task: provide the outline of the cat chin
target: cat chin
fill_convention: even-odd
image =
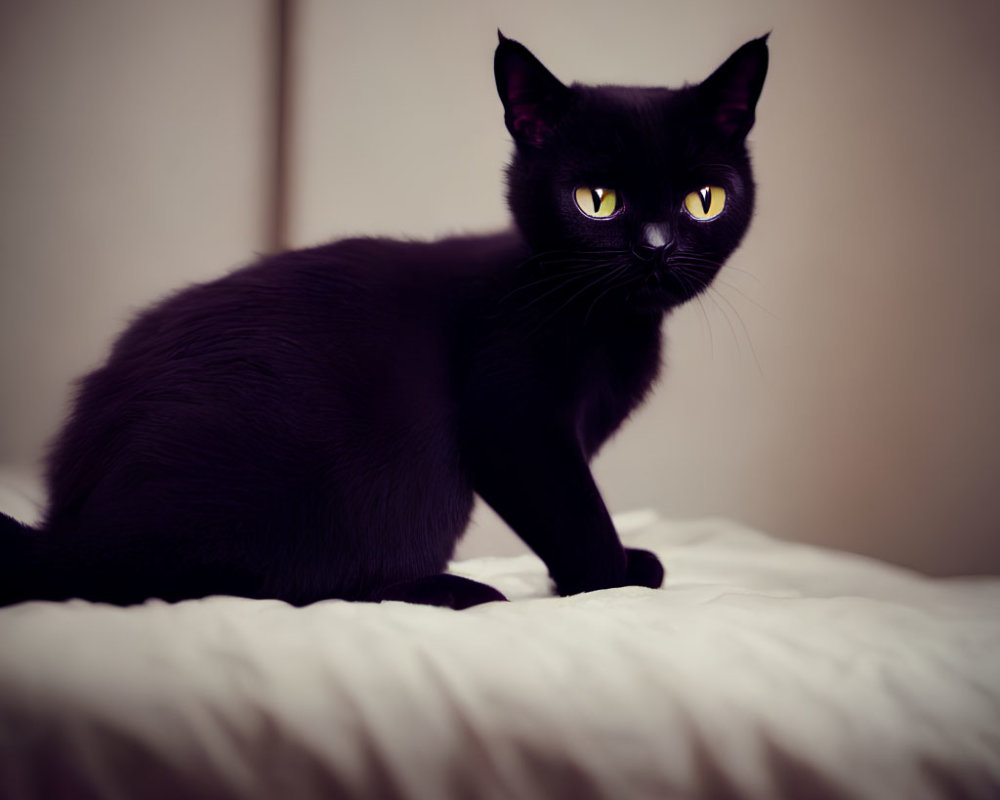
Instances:
[[[668,276],[660,281],[649,281],[644,283],[631,291],[627,300],[629,309],[634,313],[647,314],[662,314],[687,303],[704,292],[708,287],[700,286],[682,285]]]
[[[684,303],[688,298],[678,297],[673,293],[660,287],[646,285],[633,290],[628,296],[628,306],[631,312],[642,314],[662,314]]]

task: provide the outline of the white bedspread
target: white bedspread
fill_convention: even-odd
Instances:
[[[79,602],[25,604],[0,611],[0,798],[404,798],[631,799],[652,798],[889,798],[1000,798],[1000,579],[932,580],[864,558],[778,541],[722,520],[670,524],[641,512],[617,518],[626,543],[658,551],[669,572],[665,589],[623,588],[567,598],[551,598],[542,564],[531,556],[455,563],[453,571],[494,584],[513,599],[460,612],[394,603],[375,605],[329,601],[298,610],[279,602],[222,598],[122,609]]]

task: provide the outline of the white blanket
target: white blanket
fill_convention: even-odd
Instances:
[[[632,799],[651,798],[890,798],[1000,798],[1000,579],[932,580],[861,557],[781,542],[725,521],[668,523],[641,512],[617,518],[626,543],[656,550],[669,571],[665,589],[623,588],[567,598],[551,598],[544,568],[533,556],[455,563],[453,571],[492,583],[512,599],[460,612],[394,603],[375,605],[327,601],[300,610],[278,602],[223,598],[121,609],[82,602],[24,604],[0,611],[0,798],[403,798]]]

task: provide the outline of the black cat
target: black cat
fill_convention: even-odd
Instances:
[[[507,177],[516,232],[422,243],[360,238],[273,256],[215,281],[183,290],[142,314],[117,341],[106,364],[82,380],[72,415],[53,447],[48,470],[50,508],[38,531],[0,515],[0,603],[78,597],[126,605],[154,597],[171,600],[223,593],[307,603],[326,598],[398,599],[460,608],[503,597],[491,587],[442,573],[464,529],[477,491],[544,561],[561,594],[634,584],[657,587],[664,577],[661,565],[649,551],[623,549],[587,463],[647,393],[658,374],[664,313],[702,292],[743,237],[752,215],[754,188],[745,142],[768,65],[766,37],[746,43],[703,83],[679,89],[563,85],[522,45],[501,35],[493,66],[515,152]]]

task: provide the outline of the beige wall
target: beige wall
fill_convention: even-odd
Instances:
[[[358,232],[426,236],[505,225],[500,169],[509,149],[490,73],[496,26],[525,43],[566,80],[651,83],[699,80],[741,42],[772,28],[772,65],[752,139],[760,187],[759,212],[749,238],[712,294],[672,319],[669,370],[655,397],[598,459],[597,476],[614,511],[651,505],[672,516],[728,515],[781,536],[855,549],[935,572],[1000,571],[1000,420],[1000,313],[1000,91],[1000,6],[994,0],[821,2],[722,0],[716,4],[531,0],[337,3],[302,0],[297,37],[290,238],[297,245]],[[57,421],[67,379],[93,362],[130,311],[171,286],[220,272],[263,247],[267,62],[264,3],[133,3],[0,5],[0,100],[4,115],[0,198],[0,462],[35,460]],[[511,551],[517,544],[482,512],[462,552]]]
[[[69,395],[69,380],[100,361],[113,335],[140,308],[164,292],[243,262],[265,246],[267,202],[270,3],[245,0],[134,2],[128,0],[37,0],[0,3],[0,463],[36,463],[61,417]]]

